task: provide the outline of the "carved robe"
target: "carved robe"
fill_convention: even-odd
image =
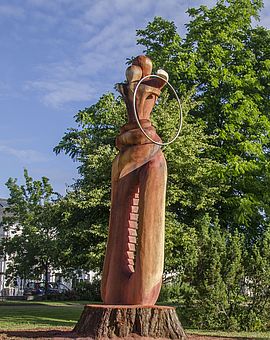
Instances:
[[[126,103],[128,115],[128,123],[121,128],[120,134],[115,141],[119,152],[112,164],[112,181],[111,208],[108,240],[102,278],[102,299],[105,304],[124,304],[147,305],[155,304],[159,294],[162,280],[164,256],[164,235],[165,201],[167,170],[165,158],[159,146],[149,141],[140,130],[134,116],[132,104],[135,82],[123,85],[122,94]],[[150,114],[162,87],[165,83],[159,79],[149,79],[144,81],[137,92],[136,101],[136,106],[141,125],[147,134],[157,141],[161,141],[150,121]]]

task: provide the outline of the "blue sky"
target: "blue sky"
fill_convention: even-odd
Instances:
[[[69,157],[64,155],[56,156],[52,150],[59,141],[68,127],[75,126],[73,117],[76,112],[95,103],[102,94],[112,90],[115,83],[124,80],[125,62],[127,57],[142,53],[142,48],[136,45],[136,29],[144,28],[156,15],[175,21],[181,35],[185,32],[184,25],[189,19],[185,13],[188,7],[196,7],[202,4],[212,6],[215,0],[147,0],[141,1],[123,0],[0,0],[0,115],[1,119],[0,128],[0,197],[9,197],[5,183],[9,177],[18,178],[18,183],[22,184],[23,169],[27,168],[30,175],[36,179],[46,176],[50,179],[55,190],[64,194],[67,186],[77,177],[76,164],[71,161]],[[270,28],[270,0],[265,0],[266,4],[261,16],[261,24]]]

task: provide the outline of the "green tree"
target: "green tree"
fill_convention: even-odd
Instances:
[[[66,222],[64,239],[75,240],[86,251],[78,253],[75,245],[70,247],[72,261],[77,261],[86,268],[100,270],[102,266],[108,227],[110,201],[110,175],[112,161],[117,152],[114,143],[120,128],[125,123],[125,107],[123,102],[120,98],[116,98],[111,94],[107,94],[100,99],[98,103],[89,108],[79,112],[75,117],[78,127],[69,130],[55,149],[56,153],[63,152],[80,161],[79,170],[81,177],[74,185],[74,191],[69,193],[66,198],[68,212]],[[166,248],[166,272],[176,271],[175,261],[178,259],[173,252],[179,232],[177,227],[180,220],[184,231],[188,237],[188,228],[193,222],[196,217],[206,211],[213,212],[213,206],[219,196],[222,186],[222,182],[216,178],[220,168],[219,164],[205,156],[209,144],[200,123],[194,123],[192,117],[186,117],[181,136],[173,145],[164,149],[169,169],[167,200],[167,233],[170,242]],[[176,117],[178,110],[177,103],[169,99],[169,94],[165,93],[155,110],[153,120],[158,129],[160,135],[165,139],[169,139],[175,131]],[[183,104],[184,111],[187,111],[189,106],[193,104],[187,99]],[[191,251],[187,250],[186,257],[193,256]],[[183,264],[183,257],[179,261]]]
[[[261,0],[218,0],[213,8],[202,7],[188,10],[191,20],[187,25],[187,35],[182,39],[177,32],[176,25],[161,18],[156,18],[143,30],[138,30],[138,43],[145,47],[145,51],[152,59],[156,69],[163,68],[169,72],[171,82],[180,94],[184,103],[185,122],[181,137],[172,145],[164,149],[169,171],[167,198],[165,275],[177,283],[177,292],[173,299],[185,304],[187,312],[191,307],[192,311],[188,320],[190,324],[203,327],[246,329],[262,329],[266,324],[265,316],[269,310],[269,278],[268,274],[269,238],[269,134],[270,31],[262,27],[251,27],[252,19],[258,17],[263,4]],[[110,188],[110,165],[115,154],[114,139],[120,127],[124,122],[124,103],[110,93],[102,97],[97,104],[78,113],[75,117],[78,127],[68,131],[55,149],[56,153],[64,152],[79,162],[80,179],[74,184],[74,191],[67,196],[67,207],[71,199],[73,209],[67,220],[67,224],[74,226],[78,242],[82,236],[83,249],[88,250],[89,258],[84,255],[78,258],[76,247],[71,248],[70,253],[85,265],[100,268],[104,249],[109,212]],[[174,113],[178,110],[170,94],[165,93],[155,110],[153,120],[162,138],[167,139],[173,134],[176,119]],[[74,236],[66,230],[67,241]]]
[[[270,56],[269,49],[270,37],[269,30],[262,27],[252,28],[251,23],[253,17],[258,18],[259,11],[262,6],[262,1],[239,0],[219,0],[212,9],[202,6],[198,9],[189,9],[188,11],[192,19],[187,25],[187,34],[184,40],[178,36],[175,24],[156,17],[153,22],[149,23],[145,30],[138,30],[138,43],[145,46],[145,52],[154,60],[156,67],[163,67],[168,69],[172,75],[171,79],[176,88],[181,92],[194,87],[196,88],[193,98],[201,103],[189,112],[197,119],[205,121],[205,130],[208,135],[215,136],[212,141],[216,147],[209,156],[224,165],[224,172],[220,175],[225,177],[228,190],[222,194],[223,198],[216,206],[218,210],[220,222],[224,228],[246,230],[246,234],[251,244],[263,231],[266,220],[264,215],[269,213],[269,192],[265,190],[269,179],[268,171],[269,153],[269,94]]]
[[[243,296],[241,289],[241,285],[244,280],[244,274],[242,257],[243,255],[243,239],[237,232],[233,235],[227,231],[223,231],[220,227],[218,219],[212,220],[206,214],[200,226],[199,235],[200,235],[198,244],[199,258],[197,265],[193,269],[193,274],[191,280],[191,286],[194,288],[192,296],[188,295],[185,302],[186,306],[191,300],[193,309],[195,315],[191,318],[193,327],[197,324],[201,328],[213,328],[239,329],[239,324],[238,317],[239,311],[236,307],[242,302]]]
[[[122,101],[116,100],[112,94],[108,94],[101,97],[97,103],[89,108],[78,112],[74,119],[79,127],[69,129],[60,142],[54,149],[57,154],[62,151],[69,155],[72,159],[79,162],[78,170],[81,177],[73,186],[73,188],[61,202],[61,207],[63,216],[61,226],[61,236],[66,249],[63,260],[66,261],[66,267],[100,271],[102,266],[106,243],[110,201],[110,174],[112,161],[116,153],[114,141],[120,127],[124,122],[124,105]]]
[[[10,178],[6,184],[10,192],[10,196],[8,199],[8,207],[6,208],[2,223],[9,236],[3,240],[1,245],[3,253],[8,256],[8,265],[7,274],[10,279],[18,277],[26,279],[40,279],[41,275],[44,274],[46,294],[48,287],[49,270],[52,268],[58,269],[60,265],[59,261],[60,247],[60,243],[57,237],[57,224],[54,217],[56,216],[58,194],[54,193],[48,179],[44,177],[40,180],[33,180],[28,174],[27,170],[24,170],[25,185],[18,186],[17,180]]]
[[[209,9],[205,6],[188,10],[191,20],[187,25],[187,33],[184,39],[179,38],[175,24],[157,17],[143,30],[138,30],[138,43],[145,46],[145,51],[154,61],[157,68],[161,67],[170,70],[171,80],[180,93],[195,87],[193,99],[201,104],[190,110],[190,114],[198,121],[205,121],[205,134],[214,137],[208,140],[214,147],[208,155],[212,159],[223,166],[219,175],[225,185],[220,199],[213,206],[218,218],[218,224],[208,222],[211,227],[206,234],[201,231],[202,222],[197,225],[198,240],[206,242],[204,246],[198,242],[198,259],[199,267],[194,266],[193,274],[195,278],[199,273],[198,280],[190,281],[193,288],[193,302],[200,302],[201,320],[199,315],[192,317],[194,321],[200,321],[204,327],[218,327],[217,316],[214,304],[223,312],[223,320],[219,325],[253,329],[265,327],[267,319],[262,316],[269,311],[269,296],[268,288],[270,284],[267,272],[268,254],[269,216],[269,115],[270,53],[269,49],[270,31],[262,27],[252,27],[252,18],[258,19],[263,2],[246,0],[218,0],[213,8]],[[241,262],[239,256],[232,263],[231,255],[241,248]],[[220,305],[214,297],[214,292],[219,296]],[[218,247],[221,257],[213,250]],[[204,235],[212,235],[207,240]],[[196,270],[203,267],[202,273]]]

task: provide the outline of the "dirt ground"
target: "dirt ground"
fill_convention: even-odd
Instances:
[[[83,337],[77,336],[69,330],[65,329],[61,330],[47,330],[42,329],[38,330],[27,330],[5,331],[0,331],[0,340],[14,340],[25,339],[32,340],[30,339],[41,340],[52,340],[50,339],[59,340],[63,340],[67,339],[68,340],[72,339],[81,340],[94,340],[89,337]],[[187,340],[240,340],[243,338],[216,337],[204,336],[187,334]],[[140,337],[134,334],[134,335],[129,337],[121,338],[123,340],[150,340],[154,338]],[[166,340],[168,339],[163,339],[159,338],[154,340]],[[121,339],[119,338],[114,338],[114,340]]]

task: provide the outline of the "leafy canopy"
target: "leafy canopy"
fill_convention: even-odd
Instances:
[[[1,243],[2,252],[7,256],[8,264],[7,274],[10,279],[16,277],[31,279],[40,279],[41,275],[45,275],[45,281],[48,276],[48,272],[51,268],[58,269],[60,265],[58,260],[60,251],[60,243],[57,237],[57,225],[54,218],[57,207],[57,202],[59,195],[53,192],[53,189],[49,182],[48,178],[44,177],[40,180],[33,180],[28,174],[27,170],[24,170],[24,174],[25,184],[19,186],[16,179],[10,178],[6,184],[10,192],[10,196],[8,200],[8,206],[5,211],[2,224],[8,235]]]
[[[152,59],[156,69],[163,68],[169,72],[171,82],[184,101],[185,122],[181,137],[172,145],[164,149],[169,171],[167,197],[165,273],[177,286],[173,297],[187,306],[186,319],[189,325],[214,328],[251,329],[263,329],[267,323],[267,314],[269,310],[269,274],[269,235],[269,131],[270,37],[269,30],[262,27],[252,27],[252,20],[258,18],[263,4],[261,0],[218,0],[213,8],[202,7],[188,10],[191,20],[187,25],[187,33],[184,38],[180,37],[174,23],[157,17],[142,30],[137,31],[138,43],[144,46],[146,52]],[[114,146],[114,139],[120,126],[125,122],[125,110],[122,100],[106,93],[95,105],[78,113],[75,117],[78,128],[69,129],[55,149],[57,153],[64,152],[79,162],[80,179],[74,184],[74,190],[66,198],[67,206],[70,202],[73,209],[67,219],[66,237],[75,238],[89,252],[78,255],[76,248],[70,249],[73,259],[95,268],[100,268],[105,244],[110,202],[110,165],[117,151]],[[176,106],[171,96],[165,94],[156,108],[153,120],[162,138],[167,139],[174,132]]]

